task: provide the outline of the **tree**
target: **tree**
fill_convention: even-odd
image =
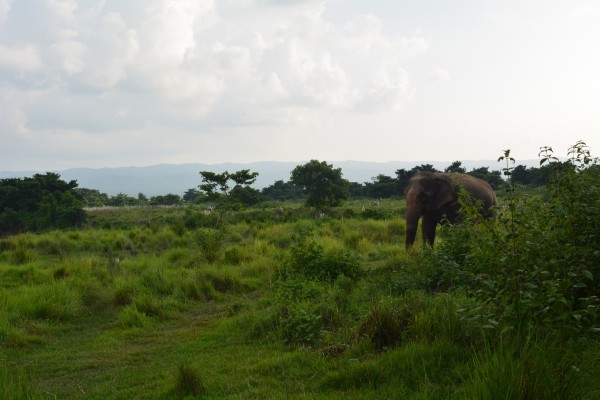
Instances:
[[[262,189],[262,194],[272,200],[280,201],[301,199],[305,197],[302,187],[297,186],[291,182],[285,182],[282,180],[277,180],[271,185]]]
[[[422,164],[420,165],[415,167],[411,169],[412,175],[413,175],[418,172],[440,172],[431,164]]]
[[[246,205],[255,203],[261,200],[260,192],[248,186],[254,183],[258,175],[258,172],[251,172],[247,168],[233,173],[226,171],[222,173],[216,173],[208,171],[200,171],[203,183],[198,187],[210,200],[214,201],[219,212],[219,219],[217,223],[220,223],[226,211],[239,208],[242,204]],[[230,190],[229,181],[232,180],[235,184],[234,188]]]
[[[367,191],[370,197],[375,198],[389,198],[393,196],[397,195],[401,193],[398,189],[398,180],[389,176],[382,174],[380,174],[375,177],[371,178],[373,182],[366,183]]]
[[[466,168],[463,167],[461,161],[454,161],[453,163],[446,168],[445,168],[444,172],[447,173],[466,173]]]
[[[175,194],[169,194],[165,195],[162,195],[150,197],[149,204],[155,206],[173,206],[181,204],[182,200],[180,196]]]
[[[396,175],[396,179],[398,183],[398,189],[399,193],[403,193],[405,189],[409,182],[409,181],[413,174],[413,170],[409,171],[405,169],[399,169],[395,171]]]
[[[139,204],[139,199],[128,195],[124,193],[119,193],[116,195],[111,197],[104,203],[108,206],[116,207],[129,206],[134,206]]]
[[[85,207],[101,207],[105,205],[109,198],[109,196],[105,193],[103,193],[98,190],[94,189],[81,188],[77,188],[73,190],[75,194]]]
[[[367,186],[363,184],[356,182],[350,182],[349,187],[349,196],[352,198],[358,198],[369,197],[369,192]]]
[[[59,174],[52,173],[36,174],[32,177],[20,179],[14,178],[0,180],[0,235],[30,230],[34,231],[55,228],[64,228],[79,225],[84,222],[86,216],[80,194],[74,192],[78,185],[75,180],[68,182],[61,180]]]
[[[502,183],[504,183],[500,171],[489,171],[489,167],[482,167],[471,170],[468,174],[476,177],[486,181],[490,184],[491,187],[495,189],[499,188]]]
[[[322,208],[326,206],[330,206],[334,207],[340,205],[342,201],[348,197],[348,192],[349,182],[342,177],[341,168],[335,168],[331,165],[317,160],[312,160],[305,164],[297,166],[291,173],[291,182],[302,187],[308,196],[306,201],[306,205],[318,208]]]
[[[203,199],[203,195],[198,189],[192,188],[187,190],[184,194],[182,200],[186,203],[195,204],[193,203],[198,203]]]

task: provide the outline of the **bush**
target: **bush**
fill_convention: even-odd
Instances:
[[[341,251],[328,253],[324,252],[323,247],[318,244],[314,238],[311,231],[304,231],[294,237],[293,243],[290,247],[289,255],[282,277],[289,273],[302,275],[309,279],[331,283],[333,283],[339,276],[343,275],[353,280],[360,278],[363,274],[357,258],[347,251]]]
[[[568,151],[571,159],[564,163],[555,160],[549,149],[545,149],[543,161],[554,160],[551,164],[553,172],[542,198],[530,198],[518,195],[512,186],[508,185],[506,204],[499,212],[497,224],[477,219],[474,207],[464,206],[467,221],[463,224],[449,228],[448,238],[434,251],[425,251],[424,268],[431,273],[428,278],[429,288],[446,290],[462,287],[490,308],[490,325],[528,330],[535,326],[547,326],[566,334],[600,329],[600,236],[598,232],[600,225],[600,188],[597,184],[600,179],[600,167],[590,156],[585,144],[579,142]],[[511,173],[508,165],[505,173]]]
[[[224,236],[222,231],[210,228],[202,228],[195,231],[195,239],[200,249],[205,260],[212,263],[220,259],[222,255],[221,250],[223,246],[223,240]]]

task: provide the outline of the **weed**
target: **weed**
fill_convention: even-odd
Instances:
[[[127,329],[132,328],[142,328],[148,325],[150,321],[147,315],[139,311],[135,305],[130,305],[123,308],[118,314],[116,323],[119,327]]]
[[[389,299],[383,299],[373,304],[360,326],[358,330],[358,338],[366,338],[372,342],[378,349],[384,349],[393,346],[401,341],[407,323],[406,319],[402,318],[401,312],[396,305]]]
[[[300,274],[310,279],[333,283],[338,276],[343,275],[354,280],[360,278],[363,274],[358,261],[356,257],[349,252],[345,251],[334,253],[326,253],[313,237],[311,232],[306,232],[297,235],[294,242],[290,248],[290,255],[287,261],[286,268],[282,269],[282,278],[291,273]]]
[[[223,244],[223,233],[221,230],[210,228],[202,228],[195,231],[194,237],[204,259],[209,263],[213,263],[219,260],[222,256],[221,251]]]
[[[206,394],[207,389],[203,379],[197,369],[188,364],[181,362],[178,367],[175,376],[175,391],[178,396],[200,396]]]

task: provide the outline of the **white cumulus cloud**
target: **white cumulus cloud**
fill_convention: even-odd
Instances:
[[[0,45],[0,69],[5,68],[15,71],[29,72],[39,70],[41,66],[41,59],[37,48],[33,45],[17,46],[4,46]]]

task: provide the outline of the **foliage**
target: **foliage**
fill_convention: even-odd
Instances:
[[[204,197],[202,194],[198,189],[192,188],[186,191],[183,196],[182,199],[185,203],[190,204],[195,204],[200,203],[203,199],[204,201]]]
[[[479,168],[475,168],[471,171],[467,172],[468,174],[488,182],[493,189],[498,189],[504,182],[501,176],[501,171],[489,171],[489,167],[481,167]]]
[[[497,224],[477,219],[475,210],[471,210],[468,204],[462,204],[470,218],[466,224],[450,227],[448,238],[434,251],[427,252],[424,262],[426,269],[444,270],[446,275],[436,287],[464,287],[484,304],[491,306],[492,314],[487,316],[491,326],[528,330],[534,327],[548,327],[565,334],[600,329],[600,251],[600,238],[597,234],[600,226],[600,188],[597,184],[600,180],[600,169],[583,141],[569,148],[569,161],[558,163],[550,148],[543,148],[541,164],[549,162],[553,171],[543,198],[519,196],[512,185],[508,184],[505,189],[507,193],[506,206],[499,211]],[[512,173],[510,150],[500,160],[507,160],[505,174],[510,177]]]
[[[94,189],[80,188],[75,188],[74,190],[80,200],[85,207],[99,207],[103,206],[108,202],[109,198],[108,194],[102,193],[98,190]]]
[[[467,172],[465,168],[462,166],[462,162],[460,161],[454,161],[443,171],[446,173],[463,173],[463,174]]]
[[[341,168],[335,168],[330,164],[316,160],[312,160],[305,164],[297,166],[291,173],[291,182],[296,185],[303,187],[308,196],[306,200],[307,206],[314,207],[321,209],[328,206],[332,207],[339,206],[348,196],[348,190],[349,182],[342,177]]]
[[[296,235],[290,248],[290,254],[286,266],[282,271],[282,277],[285,278],[289,274],[299,274],[309,279],[332,283],[341,275],[345,276],[353,280],[360,278],[363,275],[357,258],[347,251],[333,252],[325,252],[322,246],[318,244],[312,233],[309,229]]]
[[[86,215],[83,209],[83,205],[74,190],[78,186],[76,181],[66,182],[60,179],[60,175],[48,172],[44,175],[36,173],[33,177],[20,179],[16,178],[0,180],[0,236],[7,234],[31,230],[36,231],[54,228],[64,228],[81,225],[85,221]]]
[[[202,183],[199,188],[209,200],[215,202],[220,214],[219,224],[226,211],[239,209],[243,205],[249,205],[258,203],[262,200],[260,192],[248,186],[254,183],[258,175],[258,172],[251,172],[247,168],[234,173],[230,173],[226,171],[220,174],[208,171],[201,171]],[[236,185],[230,189],[230,179]]]
[[[180,196],[175,194],[168,194],[166,195],[162,195],[150,197],[149,204],[155,206],[172,206],[179,205],[183,202]]]
[[[201,228],[195,231],[195,239],[198,246],[200,248],[202,257],[211,263],[217,261],[222,256],[221,251],[223,244],[223,233],[219,230],[211,228]]]
[[[301,199],[305,197],[302,187],[300,187],[289,181],[285,182],[282,180],[278,180],[272,184],[262,189],[261,193],[268,198],[272,200],[278,201],[295,200]]]
[[[398,182],[397,180],[387,175],[380,174],[373,178],[372,177],[372,182],[365,184],[366,190],[370,197],[375,198],[389,198],[400,194]]]

